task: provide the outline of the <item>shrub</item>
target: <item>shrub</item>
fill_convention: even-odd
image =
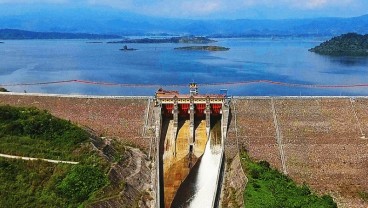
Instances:
[[[93,192],[97,190],[106,184],[108,180],[107,178],[99,168],[91,166],[83,165],[76,165],[72,169],[61,182],[57,187],[59,193],[65,197],[75,202],[81,202],[87,200]]]
[[[288,176],[284,175],[276,170],[271,168],[269,163],[265,161],[255,162],[250,159],[246,152],[243,152],[241,156],[242,158],[242,164],[249,180],[244,194],[245,202],[245,207],[254,208],[272,207],[273,208],[300,208],[304,207],[319,208],[336,208],[337,206],[331,197],[326,195],[321,197],[319,197],[311,192],[308,186],[304,184],[300,186],[294,183]]]
[[[60,156],[65,160],[73,158],[72,151],[80,146],[80,144],[88,140],[89,136],[87,132],[67,121],[55,117],[45,111],[41,111],[35,108],[19,108],[8,106],[0,106],[0,139],[2,142],[0,145],[0,151],[9,154],[18,154],[23,156],[38,157],[44,157],[52,159],[59,159]],[[43,151],[34,151],[41,147],[42,147]],[[10,140],[9,136],[13,137]]]

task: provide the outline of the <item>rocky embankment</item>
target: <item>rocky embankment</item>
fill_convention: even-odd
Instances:
[[[354,33],[350,33],[335,37],[330,40],[324,42],[318,46],[315,47],[311,49],[309,49],[309,51],[324,55],[341,56],[368,56],[368,34],[364,35],[362,35]]]
[[[248,180],[242,168],[239,154],[237,154],[231,161],[231,162],[226,169],[225,181],[224,186],[223,194],[221,199],[221,203],[222,207],[232,207],[237,208],[244,207],[244,202],[243,193]]]
[[[333,196],[336,203],[341,207],[368,208],[368,200],[364,197],[368,189],[368,183],[366,179],[368,171],[367,161],[368,155],[368,141],[362,134],[368,135],[368,98],[355,98],[311,97],[309,98],[294,98],[260,99],[237,99],[232,109],[233,119],[230,124],[227,141],[231,142],[226,148],[236,146],[238,141],[240,147],[245,147],[249,152],[249,156],[258,161],[264,160],[270,163],[272,167],[282,170],[282,161],[280,155],[280,149],[276,139],[275,115],[279,127],[279,131],[282,136],[282,143],[286,160],[286,165],[288,176],[299,184],[306,183],[314,192],[322,195],[327,194]],[[274,112],[271,106],[274,101]]]
[[[88,207],[94,208],[117,207],[154,207],[155,203],[155,195],[151,185],[152,170],[151,172],[152,163],[144,153],[138,149],[130,147],[117,145],[118,144],[112,144],[109,139],[101,139],[97,137],[93,137],[91,142],[96,150],[99,151],[100,155],[109,161],[111,165],[108,175],[110,181],[109,185],[105,187],[103,191],[97,196],[98,200],[91,203]]]

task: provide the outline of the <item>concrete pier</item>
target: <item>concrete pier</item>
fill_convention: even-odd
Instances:
[[[190,150],[192,150],[194,143],[194,122],[195,112],[194,99],[192,95],[190,98],[190,106],[189,110],[190,122],[190,132],[189,139],[188,143],[189,141]]]
[[[210,133],[210,131],[211,121],[210,123],[211,118],[210,113],[211,115],[211,109],[210,100],[208,97],[206,100],[206,107],[205,111],[206,121],[206,132],[208,137]]]

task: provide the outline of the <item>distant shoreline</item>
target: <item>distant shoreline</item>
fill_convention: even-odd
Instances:
[[[236,38],[265,38],[274,40],[288,38],[321,38],[328,39],[334,37],[330,35],[318,34],[253,34],[248,33],[220,34],[205,34],[198,36],[190,35],[183,36],[176,34],[165,34],[160,38],[155,34],[133,34],[122,36],[123,35],[107,34],[81,33],[55,32],[40,32],[23,30],[13,29],[0,29],[0,40],[65,40],[72,40],[76,39],[85,40],[108,40],[108,43],[178,43],[201,44],[206,44],[214,42],[218,42],[210,38],[218,39],[225,38],[229,39]],[[87,43],[99,43],[103,41],[91,41]]]
[[[228,48],[220,46],[188,46],[186,47],[178,47],[173,49],[177,50],[181,50],[196,51],[227,51],[231,49],[229,48]]]
[[[36,32],[23,30],[11,29],[0,29],[0,39],[3,40],[43,40],[64,39],[88,39],[92,40],[101,39],[116,39],[123,38],[119,35],[101,34],[79,33],[74,33],[52,32]]]
[[[145,38],[131,39],[127,39],[129,38],[119,41],[114,41],[106,42],[111,44],[128,43],[143,43],[147,44],[156,43],[178,43],[197,44],[206,44],[214,42],[218,42],[217,41],[210,39],[206,37],[198,36],[183,36],[179,37],[161,38]]]

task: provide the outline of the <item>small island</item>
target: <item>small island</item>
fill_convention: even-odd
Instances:
[[[349,34],[344,34],[340,36],[335,37],[311,49],[308,50],[322,55],[341,56],[368,56],[368,34],[364,35],[362,35],[355,33],[347,33]]]
[[[109,43],[154,43],[179,43],[198,44],[205,44],[215,42],[217,41],[204,37],[186,36],[185,37],[181,37],[161,38],[152,38],[132,39],[125,39],[120,41],[116,41],[106,42]]]
[[[90,41],[85,43],[92,44],[100,44],[104,42],[98,41]]]
[[[10,92],[8,90],[2,87],[0,87],[0,92]]]
[[[185,47],[178,47],[173,49],[178,50],[192,50],[209,51],[227,51],[231,48],[228,48],[220,46],[189,46]]]
[[[134,51],[139,49],[130,48],[126,47],[128,46],[126,45],[121,49],[118,50],[125,51]]]

